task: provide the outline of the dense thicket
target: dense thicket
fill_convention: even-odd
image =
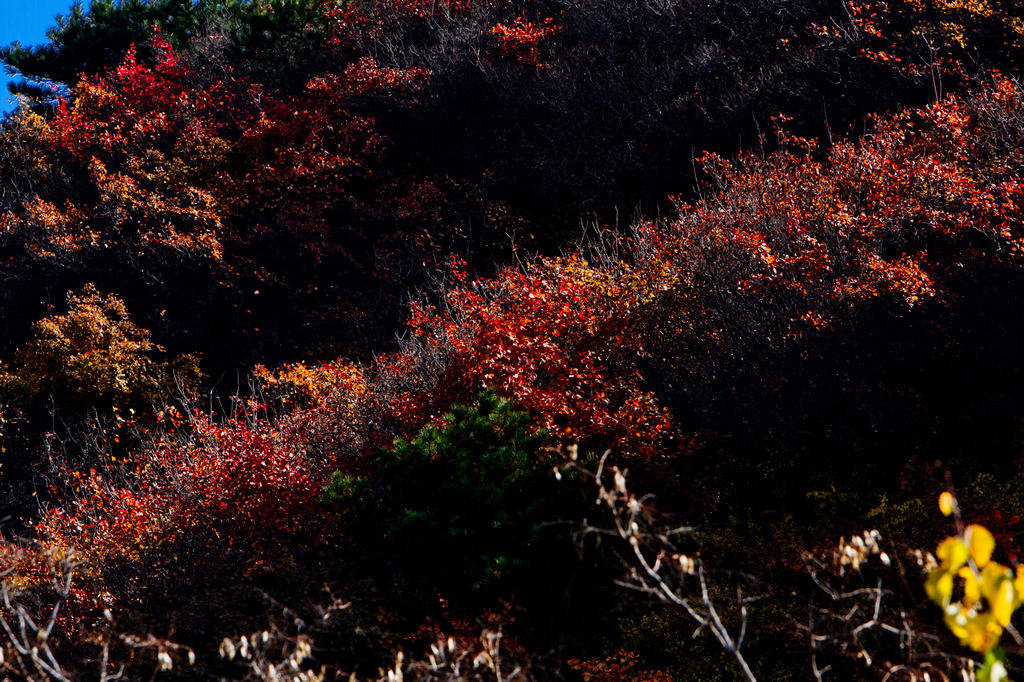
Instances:
[[[8,47],[3,58],[31,78],[63,82],[72,90],[45,123],[29,117],[10,131],[8,167],[36,166],[31,178],[11,179],[4,208],[9,224],[29,215],[70,222],[77,233],[96,235],[102,256],[78,240],[51,249],[13,229],[8,248],[64,258],[17,259],[25,271],[9,283],[3,304],[23,320],[40,316],[38,289],[53,303],[105,271],[114,290],[148,316],[143,322],[171,352],[204,352],[212,375],[253,362],[370,351],[391,337],[403,312],[400,293],[425,284],[425,278],[453,248],[483,272],[507,258],[509,245],[551,252],[578,236],[580,221],[610,224],[619,212],[671,213],[666,194],[689,191],[699,151],[762,145],[778,114],[790,117],[789,129],[821,135],[862,131],[867,113],[937,97],[986,67],[1013,68],[1016,18],[1002,6],[942,4],[919,11],[912,3],[887,10],[832,1],[677,3],[396,3],[336,5],[305,0],[211,3],[103,1],[60,22],[44,47]],[[110,203],[125,182],[146,196],[145,201]]]
[[[628,2],[544,1],[98,0],[60,20],[43,47],[8,46],[0,56],[29,79],[22,106],[0,125],[0,311],[8,333],[0,345],[5,532],[2,661],[8,675],[39,679],[112,675],[268,679],[403,672],[409,679],[504,678],[663,679],[803,678],[912,679],[974,670],[969,647],[1014,672],[1019,645],[998,641],[1024,593],[1010,567],[1024,538],[1021,480],[1021,304],[1024,249],[1024,90],[1017,79],[1024,20],[1015,3],[988,0]],[[931,501],[955,483],[957,536],[933,557],[928,552],[945,533]],[[959,597],[965,625],[931,605]]]

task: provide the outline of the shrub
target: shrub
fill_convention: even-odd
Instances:
[[[383,550],[444,588],[489,592],[508,583],[508,578],[526,568],[544,523],[557,517],[559,509],[565,507],[552,470],[553,462],[539,452],[547,433],[531,427],[530,415],[514,410],[511,403],[486,390],[472,406],[457,405],[436,424],[427,425],[413,441],[398,440],[374,460],[369,478],[353,477],[336,471],[324,499],[337,510],[348,530],[355,532],[361,527],[371,528]]]
[[[68,294],[69,311],[64,314],[50,316],[35,323],[34,339],[17,351],[10,369],[5,368],[0,377],[3,386],[15,400],[31,402],[49,398],[58,405],[79,414],[90,409],[118,407],[126,411],[143,413],[163,404],[176,388],[176,379],[186,387],[195,382],[199,374],[193,357],[186,356],[171,362],[160,362],[154,358],[162,349],[151,341],[149,332],[132,321],[123,301],[114,295],[102,296],[93,285],[87,285],[80,294]]]

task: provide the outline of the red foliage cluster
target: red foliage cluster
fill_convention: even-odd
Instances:
[[[509,397],[535,417],[558,440],[610,445],[625,453],[654,456],[669,430],[668,417],[645,389],[636,361],[646,350],[635,331],[638,302],[645,295],[638,274],[626,271],[617,276],[592,267],[578,257],[543,261],[522,271],[507,270],[493,280],[455,291],[447,298],[447,315],[420,308],[410,322],[412,332],[425,346],[441,348],[450,361],[429,394],[408,397],[422,414],[438,414],[488,386]]]
[[[497,49],[502,54],[515,60],[522,64],[538,68],[542,66],[540,54],[540,49],[546,41],[561,30],[560,26],[554,23],[554,19],[550,17],[546,18],[539,22],[529,21],[525,16],[519,16],[509,25],[498,23],[490,31],[495,41]]]
[[[965,268],[1019,267],[1022,254],[1021,210],[1024,188],[1019,179],[1021,158],[1014,139],[1000,139],[995,127],[1018,116],[1022,105],[1020,89],[1011,81],[1000,79],[982,95],[969,100],[949,98],[920,112],[907,112],[876,122],[874,131],[859,142],[837,141],[822,160],[816,159],[810,141],[784,138],[784,150],[765,157],[749,152],[730,164],[715,156],[705,157],[706,167],[722,190],[694,206],[681,205],[681,217],[666,229],[653,227],[663,259],[678,271],[680,280],[713,293],[720,301],[729,300],[727,314],[733,318],[775,316],[779,338],[850,317],[853,308],[880,298],[906,310],[927,299],[944,296]]]
[[[359,97],[408,96],[428,74],[421,69],[381,68],[366,56],[336,74],[326,74],[310,81],[303,92],[291,99],[264,95],[258,87],[237,76],[207,84],[194,69],[185,65],[167,42],[158,35],[152,43],[159,57],[153,67],[139,63],[131,50],[123,63],[108,76],[79,83],[70,106],[63,102],[53,123],[55,144],[85,160],[100,155],[105,164],[116,163],[133,178],[157,151],[167,155],[162,170],[167,177],[149,178],[161,186],[174,178],[217,197],[220,215],[241,214],[261,228],[276,222],[291,228],[312,223],[311,230],[321,233],[330,212],[362,195],[353,184],[371,182],[373,171],[388,176],[378,162],[385,142],[372,119],[353,112],[353,104]],[[367,213],[378,209],[368,205],[359,209]],[[386,193],[393,195],[399,188],[389,186]],[[234,239],[247,239],[239,230]]]
[[[682,451],[680,424],[673,424],[665,407],[679,407],[677,390],[694,399],[709,382],[726,380],[737,366],[768,381],[782,381],[773,365],[787,349],[800,348],[825,334],[847,333],[868,310],[900,317],[924,304],[954,304],[972,273],[1021,268],[1021,197],[1019,140],[1004,123],[1021,116],[1021,91],[1012,81],[1001,80],[971,99],[949,99],[926,109],[876,121],[874,132],[859,142],[837,142],[822,156],[809,141],[788,137],[782,151],[766,156],[748,153],[732,164],[709,155],[705,165],[720,189],[695,205],[680,205],[680,216],[671,222],[638,224],[632,239],[632,265],[609,253],[591,265],[579,256],[542,260],[472,283],[456,270],[456,286],[446,295],[444,308],[414,307],[405,352],[380,357],[345,402],[336,396],[290,420],[326,425],[320,411],[341,405],[369,428],[352,428],[343,439],[348,453],[376,447],[393,435],[409,435],[488,385],[510,397],[561,442],[578,441],[595,450],[610,446],[629,455],[669,455]],[[327,369],[314,383],[330,387],[333,372]],[[342,368],[339,385],[351,386],[350,370]],[[862,337],[882,331],[861,327]]]
[[[938,0],[934,2],[919,0],[859,0],[848,4],[848,10],[854,26],[873,40],[873,49],[863,49],[860,56],[874,61],[891,63],[910,73],[920,73],[930,69],[933,76],[948,75],[964,75],[972,59],[982,55],[1003,67],[1021,65],[1014,46],[1024,32],[1024,23],[1018,4],[1004,0]],[[928,54],[930,65],[922,64],[913,51],[914,41],[918,52],[922,49]],[[821,27],[819,31],[827,33],[828,29]]]
[[[30,250],[45,269],[97,267],[115,278],[118,267],[158,285],[153,293],[161,295],[178,286],[182,267],[192,270],[198,297],[221,306],[233,305],[236,319],[223,322],[252,336],[273,323],[307,339],[306,326],[327,327],[336,336],[374,335],[378,324],[361,305],[363,296],[397,296],[398,285],[388,283],[395,272],[400,278],[444,237],[438,209],[446,199],[431,179],[406,173],[389,159],[390,146],[373,116],[363,112],[413,99],[429,74],[420,68],[383,68],[368,56],[313,78],[295,95],[272,94],[226,68],[218,81],[188,65],[159,34],[152,43],[157,58],[152,67],[140,62],[132,50],[121,65],[104,76],[82,79],[51,120],[38,119],[34,134],[53,173],[34,181],[32,195],[0,212],[5,248]],[[196,323],[167,318],[158,322],[176,335]],[[290,324],[274,308],[282,297],[290,302]],[[242,306],[240,302],[262,290],[264,297]],[[143,291],[119,292],[130,302]],[[158,309],[176,310],[179,306],[161,302]]]
[[[231,212],[250,223],[258,236],[263,230],[283,231],[287,241],[299,240],[290,248],[334,251],[351,258],[350,248],[363,240],[372,238],[367,223],[392,213],[379,197],[388,196],[393,203],[417,191],[415,182],[411,188],[397,181],[381,161],[386,151],[386,140],[378,131],[374,119],[352,111],[355,98],[392,93],[396,96],[408,96],[428,74],[420,69],[381,68],[369,57],[348,66],[341,74],[324,76],[311,80],[297,100],[264,100],[261,118],[243,132],[237,143],[240,163],[213,179],[214,190]],[[259,243],[260,238],[238,233],[237,239]]]
[[[184,63],[166,40],[158,33],[150,43],[158,58],[152,67],[138,62],[134,46],[129,50],[123,62],[108,75],[83,80],[76,86],[71,105],[62,100],[52,123],[57,144],[84,160],[100,154],[104,160],[123,159],[130,154],[143,154],[156,150],[166,151],[176,145],[201,144],[204,138],[213,136],[230,138],[251,125],[258,113],[261,94],[259,87],[236,78],[200,84],[198,73]]]
[[[150,451],[103,472],[94,470],[71,475],[72,503],[47,512],[36,526],[36,535],[44,545],[75,553],[87,561],[85,574],[100,578],[109,570],[120,565],[146,561],[158,564],[191,555],[210,558],[226,552],[267,558],[290,544],[303,532],[311,532],[319,515],[316,504],[328,472],[315,469],[301,454],[285,446],[278,432],[267,425],[236,421],[220,426],[201,417],[193,420],[194,436],[190,442],[159,441]]]

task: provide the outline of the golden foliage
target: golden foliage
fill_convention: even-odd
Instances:
[[[198,378],[199,371],[194,358],[187,356],[178,359],[174,366],[169,363],[156,361],[153,356],[163,350],[151,341],[149,331],[133,323],[123,301],[114,295],[103,296],[90,284],[79,294],[68,294],[69,311],[62,315],[51,315],[34,324],[34,339],[18,350],[11,366],[0,369],[0,385],[17,399],[30,401],[42,397],[54,398],[62,405],[83,408],[105,398],[109,405],[143,409],[161,402],[174,385],[174,371],[186,387]]]

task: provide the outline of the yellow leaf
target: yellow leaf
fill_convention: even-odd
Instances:
[[[980,652],[988,651],[997,645],[1003,631],[1003,627],[996,621],[991,613],[986,613],[974,617],[978,622],[978,631],[968,644],[972,648]]]
[[[952,614],[947,614],[945,620],[950,630],[961,642],[966,644],[969,636],[969,631],[968,627],[970,623],[965,610],[961,609]]]
[[[964,536],[970,551],[970,556],[974,561],[978,568],[982,568],[988,563],[995,548],[995,541],[993,535],[985,527],[975,524],[973,524],[967,527]]]
[[[932,570],[928,575],[926,580],[925,587],[926,592],[931,599],[937,604],[944,607],[950,602],[953,590],[953,574],[945,570],[937,568]]]
[[[968,548],[964,541],[956,537],[949,537],[940,544],[936,551],[936,555],[948,571],[955,571],[967,562],[970,555]]]
[[[962,609],[954,614],[946,616],[946,622],[951,631],[965,645],[978,652],[984,652],[988,651],[997,645],[1003,629],[990,612],[979,614]]]
[[[945,516],[952,514],[954,507],[954,500],[953,495],[949,492],[943,492],[939,498],[939,506],[941,513]]]
[[[1016,572],[1016,576],[1014,580],[1014,586],[1017,593],[1020,597],[1024,597],[1024,564],[1018,566]]]
[[[990,599],[990,605],[992,609],[992,613],[998,623],[1005,628],[1009,623],[1014,609],[1015,593],[1013,583],[1009,580],[1003,580],[1000,584],[994,598]]]
[[[1010,569],[996,562],[991,562],[981,570],[981,589],[982,595],[991,602],[999,589],[1003,581],[1012,581],[1013,575]]]
[[[968,566],[962,566],[957,574],[964,579],[964,596],[962,602],[967,608],[971,607],[979,601],[981,597],[981,585],[973,569]]]

